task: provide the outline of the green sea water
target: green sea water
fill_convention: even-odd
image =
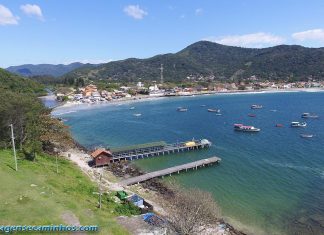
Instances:
[[[194,97],[166,98],[136,103],[117,105],[85,105],[55,109],[53,115],[63,118],[70,127],[75,138],[86,147],[92,148],[100,146],[111,147],[138,144],[163,140],[169,143],[197,138],[206,138],[214,143],[210,149],[135,161],[134,164],[147,171],[151,171],[216,155],[223,159],[219,165],[170,177],[186,187],[197,187],[212,193],[222,210],[224,217],[239,228],[254,234],[324,234],[324,93],[297,92],[295,93],[215,95]],[[301,121],[302,112],[312,112],[318,114],[321,118],[306,120],[308,124],[306,128],[289,128],[290,121]],[[262,132],[255,134],[233,132],[233,123],[242,123],[260,128]],[[223,116],[207,112],[207,108],[221,108]],[[250,110],[250,104],[262,104],[264,108],[259,110]],[[304,139],[299,136],[303,133],[315,134],[312,139]],[[178,106],[189,108],[187,112],[176,112]],[[276,123],[284,124],[282,128],[275,128]],[[248,113],[255,113],[256,117],[248,117]],[[138,118],[133,113],[142,113]],[[134,105],[135,109],[130,110]]]

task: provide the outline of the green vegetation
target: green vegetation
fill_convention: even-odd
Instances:
[[[83,66],[95,66],[97,65],[78,63],[80,62],[75,62],[77,63],[72,63],[67,65],[61,64],[56,65],[50,64],[40,64],[36,65],[28,64],[16,66],[11,66],[6,69],[12,73],[16,73],[22,76],[28,76],[28,77],[32,76],[45,75],[49,75],[54,77],[58,77],[75,69],[79,68]]]
[[[124,215],[128,216],[135,215],[140,215],[141,213],[140,209],[138,207],[131,203],[125,203],[118,205],[115,209],[115,213],[118,215]]]
[[[95,67],[82,67],[70,72],[62,77],[69,77],[96,80],[102,79],[110,81],[130,81],[128,82],[151,80],[159,80],[160,76],[160,72],[159,67],[163,64],[165,81],[182,81],[190,77],[198,79],[202,76],[208,79],[220,81],[237,80],[255,75],[262,80],[285,80],[289,79],[292,81],[301,80],[305,80],[309,77],[320,79],[324,78],[324,48],[308,48],[300,46],[292,46],[284,45],[261,49],[256,49],[227,46],[205,41],[200,41],[189,46],[178,53],[159,55],[146,59],[138,59],[132,58],[124,60],[111,62]]]
[[[11,73],[7,71],[0,68],[0,91],[3,92],[3,90],[8,91],[8,90],[17,93],[25,93],[37,95],[45,95],[46,93],[43,85],[29,79],[23,78],[17,75]],[[3,100],[1,99],[0,101],[4,101],[3,102],[7,101],[7,99]]]
[[[97,208],[98,202],[98,195],[92,192],[98,192],[98,186],[93,183],[74,165],[70,161],[59,158],[58,162],[59,168],[59,174],[56,173],[56,169],[55,158],[44,154],[39,157],[33,162],[22,159],[18,159],[18,171],[13,171],[14,163],[11,151],[0,150],[0,176],[1,180],[0,189],[0,224],[28,224],[35,225],[68,224],[65,219],[61,217],[65,214],[73,214],[79,221],[81,225],[98,225],[100,230],[98,234],[128,234],[114,220],[116,213],[121,214],[129,213],[130,209],[128,210],[111,200],[103,200],[103,204],[101,209]]]

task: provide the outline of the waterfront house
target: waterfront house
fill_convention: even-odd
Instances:
[[[91,156],[93,159],[93,163],[95,167],[107,165],[111,162],[112,162],[113,157],[111,152],[103,148],[102,148],[95,150],[91,155]]]

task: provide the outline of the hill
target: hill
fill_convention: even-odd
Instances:
[[[16,66],[11,66],[6,69],[7,70],[13,73],[19,74],[19,75],[28,77],[42,75],[49,75],[54,77],[58,77],[63,75],[73,70],[84,66],[87,67],[94,67],[98,65],[90,64],[85,64],[77,62],[76,63],[72,63],[67,65],[61,64],[56,65],[50,64],[39,64],[37,65],[27,64]]]
[[[177,81],[184,80],[188,78],[198,79],[231,80],[243,79],[255,75],[261,79],[279,80],[288,78],[298,80],[304,80],[311,76],[317,79],[324,79],[324,48],[309,48],[293,45],[282,45],[263,49],[247,48],[228,46],[206,41],[201,41],[191,45],[176,53],[159,55],[146,59],[141,59],[131,58],[124,60],[111,62],[94,67],[80,68],[67,73],[64,77],[95,79],[104,79],[119,80],[136,81],[140,78],[143,80],[159,80],[160,76],[160,71],[159,69],[162,63],[164,67],[164,77],[166,81]]]
[[[46,94],[45,89],[44,91],[44,86],[36,82],[31,80],[9,72],[5,70],[0,68],[0,89],[7,90],[12,92],[21,93],[32,93],[36,95],[42,95]]]
[[[69,224],[74,222],[78,222],[82,225],[99,225],[99,232],[94,232],[94,234],[128,234],[115,221],[116,214],[112,213],[119,204],[104,199],[103,208],[99,210],[96,206],[98,201],[98,195],[92,193],[98,191],[97,185],[89,180],[89,178],[81,172],[79,168],[67,160],[58,158],[59,173],[56,172],[56,167],[55,158],[45,155],[39,156],[35,162],[21,159],[18,160],[18,171],[13,170],[14,163],[11,151],[0,150],[0,177],[3,181],[0,185],[0,224],[5,225],[52,225]]]

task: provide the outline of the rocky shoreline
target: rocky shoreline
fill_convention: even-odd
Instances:
[[[128,178],[138,176],[146,173],[137,167],[132,164],[132,163],[124,161],[125,162],[118,162],[108,165],[110,166],[105,167],[106,170],[110,172],[114,175],[119,178]],[[156,178],[146,181],[141,183],[141,186],[145,189],[152,191],[153,191],[158,194],[158,196],[167,201],[169,199],[168,198],[172,197],[174,193],[172,188],[160,180]],[[223,225],[224,229],[227,233],[227,234],[234,235],[247,235],[247,234],[236,229],[231,225],[226,222],[221,218],[216,222],[219,224]]]

